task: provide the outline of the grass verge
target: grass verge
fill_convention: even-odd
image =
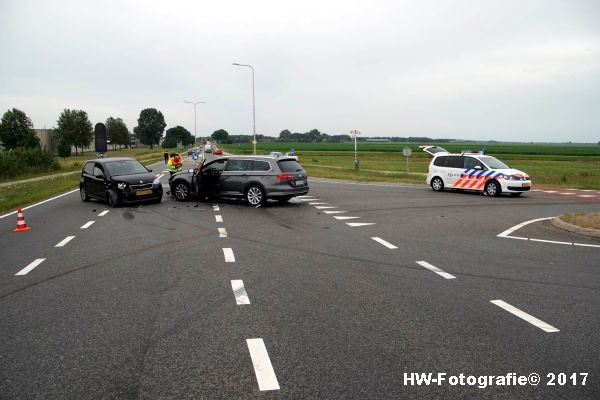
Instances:
[[[591,212],[587,213],[583,212],[578,213],[563,215],[559,218],[563,221],[570,224],[585,228],[594,229],[600,230],[600,212]]]
[[[0,212],[14,211],[19,207],[23,207],[48,198],[77,188],[79,184],[80,175],[74,175],[70,176],[54,178],[21,184],[0,187]]]

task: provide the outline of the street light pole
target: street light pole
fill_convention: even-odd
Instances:
[[[252,71],[252,83],[253,105],[253,154],[256,155],[256,143],[257,145],[256,137],[256,133],[255,112],[255,85],[254,70],[253,66],[246,64],[233,63],[232,65],[237,66],[249,67]]]
[[[196,105],[206,103],[205,101],[191,102],[193,101],[183,101],[186,103],[195,105],[194,106],[194,146],[196,146]]]

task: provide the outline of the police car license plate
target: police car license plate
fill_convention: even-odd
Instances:
[[[153,193],[152,190],[139,190],[141,191],[136,191],[136,195],[138,196],[149,195]]]
[[[529,183],[523,183],[523,187],[529,187],[532,185]]]

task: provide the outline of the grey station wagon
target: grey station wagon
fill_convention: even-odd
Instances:
[[[286,157],[254,156],[226,156],[207,163],[203,162],[198,168],[175,174],[169,180],[170,190],[175,199],[181,201],[188,200],[192,195],[202,199],[209,197],[220,197],[243,198],[251,205],[255,206],[265,203],[267,199],[275,199],[285,203],[295,196],[304,195],[309,192],[308,179],[305,171],[295,158]]]

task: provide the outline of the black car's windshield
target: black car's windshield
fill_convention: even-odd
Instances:
[[[124,175],[134,174],[147,173],[148,171],[142,164],[135,160],[122,160],[118,161],[113,161],[105,163],[106,168],[108,172],[111,176]]]
[[[510,167],[505,164],[497,159],[493,157],[489,156],[481,156],[480,155],[479,160],[486,164],[490,169],[510,169]]]

